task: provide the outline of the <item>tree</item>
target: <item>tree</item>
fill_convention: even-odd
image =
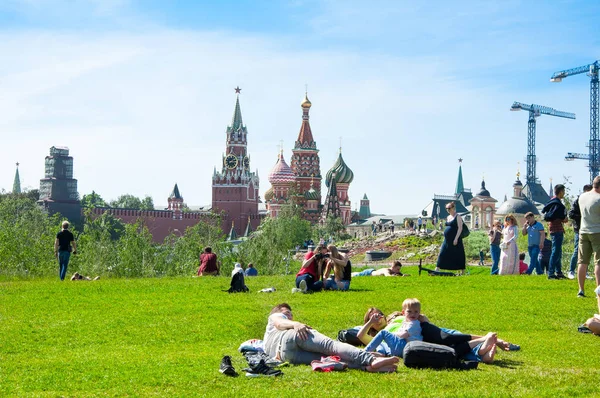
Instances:
[[[258,228],[247,241],[243,242],[237,247],[240,261],[243,262],[251,262],[257,265],[263,274],[270,274],[283,273],[284,258],[288,256],[288,250],[292,250],[299,245],[311,235],[311,226],[309,222],[303,219],[295,207],[292,205],[288,206],[283,206],[277,218],[269,218],[264,219]]]
[[[153,200],[150,196],[146,196],[143,200],[133,195],[129,194],[125,194],[118,197],[117,199],[110,202],[111,207],[118,208],[122,208],[138,210],[154,210]]]
[[[324,221],[323,225],[316,225],[315,229],[318,240],[321,236],[328,240],[330,236],[337,241],[350,238],[350,237],[346,232],[345,226],[342,221],[340,217],[328,216]]]
[[[49,275],[56,271],[56,264],[52,249],[57,231],[58,233],[61,217],[59,213],[49,217],[33,199],[28,197],[25,192],[20,194],[0,194],[0,274],[7,275]]]
[[[145,197],[141,202],[140,210],[155,210],[153,201],[152,197],[148,196],[145,196]]]
[[[84,195],[82,199],[81,200],[81,206],[85,208],[110,207],[106,201],[98,194],[93,191],[91,192],[93,193]]]

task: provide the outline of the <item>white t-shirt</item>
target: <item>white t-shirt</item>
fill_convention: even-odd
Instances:
[[[585,234],[591,234],[600,233],[600,194],[599,194],[592,190],[592,191],[581,194],[578,199],[581,215],[580,233]]]
[[[274,336],[279,331],[275,326],[274,320],[278,318],[280,319],[289,320],[283,313],[274,313],[269,316],[264,337],[263,339],[264,343],[264,349],[267,354],[276,358],[279,341],[279,339],[275,339]]]

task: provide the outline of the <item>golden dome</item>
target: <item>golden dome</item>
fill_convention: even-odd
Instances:
[[[304,108],[310,108],[311,106],[312,105],[307,96],[307,94],[305,94],[305,97],[301,104],[301,107]]]

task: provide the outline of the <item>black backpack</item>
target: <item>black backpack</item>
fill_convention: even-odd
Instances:
[[[364,345],[357,336],[359,330],[355,329],[346,329],[344,330],[340,330],[337,337],[338,341],[349,344],[355,346],[362,346]]]
[[[477,362],[462,362],[457,358],[455,350],[451,347],[420,341],[410,341],[405,347],[403,353],[404,363],[406,367],[415,368],[421,368],[444,369],[450,368],[457,369],[472,369],[477,368]]]
[[[229,293],[245,292],[249,292],[249,290],[245,284],[244,276],[243,272],[236,272],[232,277],[230,284],[230,288],[226,291]]]

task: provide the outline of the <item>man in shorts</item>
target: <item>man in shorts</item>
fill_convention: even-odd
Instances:
[[[592,182],[593,189],[580,195],[579,200],[579,205],[581,216],[581,223],[579,231],[578,266],[578,280],[579,288],[578,297],[585,297],[584,290],[587,269],[593,254],[595,267],[594,271],[596,282],[596,287],[600,286],[600,176],[596,176]]]

